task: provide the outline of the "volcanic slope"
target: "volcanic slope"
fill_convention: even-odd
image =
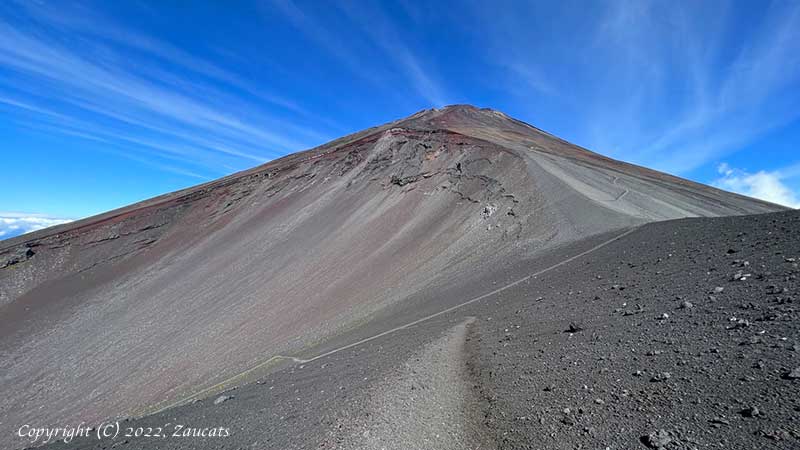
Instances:
[[[44,425],[146,413],[199,393],[257,376],[261,369],[231,380],[254,366],[269,371],[271,356],[334,348],[349,331],[382,317],[387,326],[450,307],[462,299],[490,291],[502,274],[521,273],[534,260],[579,239],[652,221],[682,217],[735,215],[776,211],[783,208],[596,155],[493,110],[460,105],[418,113],[240,173],[84,220],[0,242],[0,372],[2,439],[13,434],[5,428],[27,423]]]
[[[121,424],[123,428],[168,429],[167,438],[133,437],[77,439],[50,449],[99,449],[113,446],[128,449],[377,449],[421,450],[447,448],[478,449],[764,449],[797,449],[800,444],[800,311],[797,307],[800,269],[800,211],[721,218],[695,218],[647,224],[628,231],[594,236],[562,246],[530,263],[527,273],[536,275],[470,303],[461,297],[463,306],[387,334],[377,333],[387,325],[375,320],[363,326],[377,337],[307,362],[289,364],[237,389]],[[198,429],[227,428],[228,437],[174,437],[176,425]]]

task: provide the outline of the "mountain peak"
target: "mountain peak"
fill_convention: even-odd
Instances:
[[[502,112],[489,108],[483,108],[468,104],[455,104],[442,107],[423,110],[400,121],[401,125],[412,128],[427,129],[446,129],[453,130],[471,128],[517,128],[521,126],[532,128]]]
[[[690,216],[715,216],[781,210],[775,206],[597,155],[563,141],[497,111],[468,105],[454,105],[420,112],[224,178],[70,224],[5,241],[0,248],[0,338],[5,360],[27,362],[6,367],[0,385],[6,404],[18,405],[4,423],[59,423],[61,411],[74,411],[88,422],[183,401],[181,393],[207,394],[209,380],[240,380],[262,374],[251,365],[266,354],[296,355],[378,317],[390,317],[403,306],[433,311],[443,298],[463,298],[498,273],[528,272],[534,258],[577,241],[651,221]],[[73,367],[66,358],[75,348],[86,361],[101,361],[109,376],[97,378],[91,363]],[[41,372],[41,383],[17,383]],[[117,337],[114,346],[102,345],[111,335]],[[170,354],[167,364],[153,355]]]
[[[469,104],[450,104],[452,105],[447,105],[441,108],[433,108],[433,110],[444,110],[455,111],[459,110],[464,111],[495,111],[490,108],[482,108]]]
[[[505,114],[493,109],[485,107],[479,107],[469,104],[452,104],[437,108],[431,108],[423,110],[413,116],[421,115],[424,116],[436,116],[444,114],[500,114],[505,115]]]

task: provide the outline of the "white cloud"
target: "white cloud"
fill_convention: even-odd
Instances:
[[[367,4],[356,5],[345,3],[337,4],[335,9],[345,15],[355,27],[348,28],[348,33],[361,32],[365,38],[358,46],[343,41],[340,36],[330,31],[334,22],[332,18],[320,12],[319,8],[301,8],[292,0],[273,0],[271,5],[310,40],[339,60],[357,76],[391,93],[399,90],[389,80],[388,75],[375,66],[370,64],[370,57],[363,52],[377,50],[382,62],[387,62],[393,65],[396,72],[400,74],[419,97],[433,106],[443,106],[449,103],[449,95],[433,74],[435,69],[431,62],[420,57],[408,44],[409,30],[398,30],[385,12],[379,7],[371,7]]]
[[[800,50],[800,7],[796,4],[776,2],[767,7],[763,19],[738,49],[736,57],[726,65],[726,70],[715,73],[713,63],[722,51],[718,41],[709,46],[697,45],[700,40],[696,30],[685,35],[695,43],[686,42],[687,54],[684,60],[692,66],[693,76],[692,95],[687,98],[687,107],[662,136],[644,149],[653,165],[679,173],[689,171],[724,155],[736,152],[749,142],[770,131],[797,120],[799,112],[794,106],[798,100],[797,87],[800,80],[800,66],[797,55]],[[722,30],[729,29],[732,23],[724,23]],[[664,159],[665,150],[670,156]]]
[[[449,103],[443,88],[429,74],[432,70],[431,65],[424,62],[417,56],[411,48],[406,45],[403,33],[397,31],[387,16],[378,8],[368,8],[363,5],[356,7],[349,5],[342,8],[345,13],[357,23],[361,25],[364,31],[371,39],[374,44],[383,49],[386,55],[396,63],[397,68],[403,72],[410,83],[420,96],[436,107],[440,107]]]
[[[104,15],[75,6],[53,14],[50,7],[25,2],[12,16],[0,18],[0,69],[6,76],[0,77],[0,113],[8,112],[18,126],[52,134],[113,143],[117,155],[141,162],[146,161],[158,169],[205,179],[225,173],[220,167],[245,168],[291,151],[300,150],[329,140],[329,136],[320,133],[317,117],[290,100],[267,91],[218,66],[214,61],[197,58],[166,42],[120,25]],[[79,39],[82,46],[66,44]]]
[[[587,2],[586,14],[575,14],[573,2],[559,2],[562,6],[532,2],[532,7],[498,8],[489,2],[476,2],[474,27],[480,26],[487,51],[486,59],[511,73],[507,90],[530,104],[516,106],[530,116],[520,117],[596,151],[653,168],[683,175],[741,150],[750,143],[800,118],[800,25],[800,2],[761,2],[757,14],[725,0],[698,2],[645,2],[634,0],[621,0],[607,2]]]
[[[793,208],[800,208],[800,200],[797,193],[793,192],[783,181],[787,176],[780,171],[767,172],[762,170],[755,173],[750,173],[745,170],[733,168],[726,163],[721,163],[718,167],[718,171],[722,176],[712,184],[717,187],[752,197]]]
[[[0,212],[0,239],[6,239],[52,226],[70,222],[72,219],[56,218],[41,214],[18,213],[12,212]]]

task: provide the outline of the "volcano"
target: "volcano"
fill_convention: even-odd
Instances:
[[[397,329],[489,294],[570,253],[575,256],[588,249],[586,242],[602,242],[650,222],[693,217],[735,216],[782,211],[782,207],[605,157],[574,145],[495,110],[457,105],[422,112],[202,185],[171,193],[100,215],[0,242],[0,380],[3,439],[14,434],[20,424],[90,423],[113,417],[142,416],[211,396],[387,331]],[[455,330],[453,336],[465,334],[470,322]]]

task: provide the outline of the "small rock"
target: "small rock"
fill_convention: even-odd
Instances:
[[[779,441],[783,440],[788,439],[789,433],[779,429],[780,430],[759,430],[759,434],[764,437],[771,440],[775,441]]]
[[[668,432],[662,429],[655,432],[650,433],[647,435],[640,438],[641,442],[645,445],[650,448],[657,449],[665,447],[672,442],[672,438],[670,436]]]
[[[0,269],[20,263],[26,261],[36,254],[28,245],[19,248],[10,255],[6,257],[4,261],[0,261]]]
[[[783,377],[784,379],[793,380],[800,379],[800,367],[798,367],[794,369],[785,373],[784,373]]]
[[[569,327],[567,328],[566,332],[570,333],[574,333],[579,332],[583,330],[583,327],[575,323],[570,323]]]
[[[226,401],[233,399],[233,397],[231,396],[225,395],[221,395],[215,399],[213,403],[214,405],[218,405]]]
[[[694,306],[692,303],[688,301],[683,301],[685,302],[682,302],[679,308],[682,309],[688,309],[693,307]]]
[[[750,322],[746,320],[742,319],[731,318],[730,320],[731,322],[735,322],[734,324],[726,327],[727,330],[733,330],[737,329],[746,328],[750,326]]]
[[[761,415],[761,413],[759,409],[755,406],[751,406],[749,407],[744,409],[740,412],[742,416],[751,418],[752,417],[756,417]]]
[[[667,372],[660,372],[653,376],[650,381],[653,382],[664,382],[670,379],[671,377],[671,373]]]
[[[594,400],[595,405],[596,404],[601,405],[605,404],[604,400],[598,398]]]
[[[780,287],[775,285],[771,285],[767,287],[767,294],[774,295],[786,293],[788,292],[788,288],[784,287]]]
[[[714,288],[713,292],[719,294],[717,293],[722,293],[724,291],[724,287],[719,286]]]
[[[730,425],[729,421],[722,417],[715,417],[708,421],[713,426],[718,427],[722,425]]]
[[[762,341],[761,337],[757,336],[751,336],[750,338],[745,341],[740,342],[739,344],[740,346],[749,345],[756,345],[762,343]]]

